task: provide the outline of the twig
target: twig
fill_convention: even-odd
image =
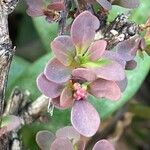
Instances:
[[[18,135],[18,130],[23,127],[22,126],[33,123],[35,121],[39,118],[44,110],[46,110],[47,107],[49,102],[49,98],[48,98],[43,95],[42,95],[35,100],[36,101],[31,102],[29,98],[30,94],[28,91],[26,91],[23,93],[19,88],[15,88],[11,95],[7,104],[5,108],[5,112],[3,115],[15,115],[21,118],[22,122],[22,124],[16,130],[16,131],[11,132],[11,134],[4,135],[6,138],[7,136],[7,142],[8,146],[7,149],[16,150],[15,148],[17,148],[17,150],[21,150],[22,146],[22,142]]]
[[[58,31],[58,35],[63,35],[65,33],[66,27],[66,22],[68,15],[71,5],[71,0],[66,0],[64,1],[65,3],[65,10],[61,11],[60,14],[60,20],[58,26],[59,30]]]

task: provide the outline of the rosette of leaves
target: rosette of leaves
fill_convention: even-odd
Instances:
[[[125,64],[123,60],[118,62],[116,57],[108,59],[110,57],[105,58],[104,53],[108,54],[107,53],[106,48],[107,42],[103,40],[99,40],[94,42],[95,32],[99,25],[99,20],[93,15],[89,11],[84,11],[75,19],[72,25],[71,30],[71,36],[60,36],[54,39],[55,40],[51,43],[51,47],[54,52],[56,58],[54,58],[48,62],[43,73],[38,76],[37,83],[40,91],[45,95],[52,99],[53,104],[58,108],[63,109],[72,107],[71,116],[71,120],[72,124],[77,131],[81,134],[88,137],[93,136],[99,128],[100,120],[98,114],[94,108],[87,100],[90,94],[98,98],[106,98],[112,100],[118,100],[121,96],[121,90],[119,82],[122,82],[126,79],[124,70]]]
[[[43,150],[85,150],[85,140],[81,138],[80,134],[71,126],[65,126],[67,127],[60,128],[60,129],[56,131],[56,135],[55,135],[49,131],[46,130],[40,131],[36,134],[36,141],[39,147]],[[103,140],[98,141],[94,146],[92,150],[115,150],[115,149],[111,143],[107,140],[103,139]]]

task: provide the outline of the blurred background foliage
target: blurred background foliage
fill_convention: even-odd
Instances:
[[[50,48],[50,42],[56,37],[57,33],[57,24],[55,23],[50,24],[46,22],[44,18],[40,17],[34,19],[26,15],[26,5],[24,1],[20,1],[18,6],[14,13],[9,16],[9,23],[10,33],[13,44],[17,46],[16,54],[13,60],[10,70],[7,91],[7,98],[8,98],[13,88],[17,86],[24,90],[28,90],[31,94],[31,100],[35,100],[40,94],[36,86],[36,78],[39,73],[42,72],[44,67],[46,63],[52,56]],[[137,56],[138,65],[136,69],[132,71],[127,71],[128,79],[129,80],[128,87],[125,92],[124,92],[120,101],[114,103],[107,100],[98,100],[93,97],[90,98],[91,103],[95,106],[97,110],[100,114],[102,120],[106,119],[113,113],[124,105],[128,101],[132,98],[140,87],[141,87],[136,96],[140,100],[149,105],[148,99],[150,98],[149,93],[147,94],[148,87],[145,88],[145,84],[141,85],[148,73],[150,68],[150,58],[145,54],[143,59]],[[38,149],[35,143],[35,135],[38,130],[43,129],[48,129],[54,132],[62,126],[69,125],[70,123],[70,110],[62,111],[58,110],[54,110],[54,115],[51,117],[49,117],[49,122],[46,124],[34,123],[33,125],[24,127],[20,132],[24,142],[27,147],[30,145],[30,150]],[[145,23],[150,15],[150,4],[149,0],[141,0],[140,7],[132,11],[120,7],[114,6],[109,15],[109,20],[113,20],[118,14],[131,12],[131,15],[130,19],[138,23]],[[143,114],[141,117],[146,115],[150,108],[148,106],[148,111],[143,111],[146,109],[135,109],[134,113],[140,115],[142,110]],[[147,76],[146,84],[150,83],[150,80]],[[138,133],[137,132],[138,136],[143,136],[143,133]],[[142,96],[146,94],[146,97]],[[144,94],[142,93],[144,90]],[[141,93],[143,94],[141,97]],[[145,98],[145,100],[142,99]]]

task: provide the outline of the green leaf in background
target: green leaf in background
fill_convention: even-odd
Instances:
[[[9,74],[8,80],[7,91],[6,89],[7,93],[6,92],[7,96],[6,94],[7,98],[9,94],[15,85],[18,80],[19,77],[26,71],[30,64],[30,63],[23,59],[17,56],[16,55],[13,59],[10,69]]]
[[[36,17],[38,18],[34,18],[33,21],[38,32],[40,36],[42,42],[45,48],[49,53],[50,51],[50,44],[53,39],[57,36],[56,33],[57,35],[57,30],[58,24],[56,23],[48,23],[45,19],[44,17]]]

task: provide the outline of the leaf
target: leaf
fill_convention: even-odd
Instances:
[[[94,146],[92,150],[115,150],[115,149],[113,145],[113,144],[108,141],[104,139],[99,141],[94,145]]]
[[[14,82],[13,86],[18,86],[23,89],[26,90],[28,89],[32,94],[31,97],[34,99],[41,94],[37,88],[36,81],[37,78],[40,73],[43,72],[45,66],[47,62],[52,56],[48,55],[45,56],[41,58],[24,70],[25,71],[21,73],[23,74],[17,78],[18,79]],[[13,68],[13,65],[12,66]],[[16,72],[17,74],[17,71]]]
[[[53,150],[73,150],[73,146],[70,140],[66,138],[56,138],[54,142],[52,144],[50,149]]]
[[[140,3],[139,0],[114,0],[113,3],[114,5],[118,5],[123,7],[132,9],[133,8],[137,8],[138,7]]]
[[[55,135],[47,130],[41,130],[43,131],[39,131],[36,135],[36,141],[39,147],[43,150],[49,150],[50,148],[50,146],[55,139]]]
[[[71,112],[71,122],[74,128],[81,134],[87,137],[90,137],[94,135],[97,131],[99,127],[100,123],[100,119],[99,115],[95,109],[90,103],[85,100],[81,101],[76,101],[73,106]]]
[[[56,135],[58,137],[68,138],[69,140],[73,140],[74,144],[75,143],[80,140],[80,134],[71,126],[67,126],[62,128],[61,128],[57,130]]]
[[[37,78],[37,84],[38,88],[41,92],[42,93],[46,96],[49,97],[54,98],[58,97],[61,93],[64,87],[63,85],[57,84],[48,80],[42,72]]]
[[[45,47],[46,51],[49,52],[50,50],[50,45],[51,41],[58,35],[56,35],[57,31],[57,26],[59,26],[55,23],[51,23],[51,24],[47,22],[46,21],[44,17],[36,17],[38,18],[34,18],[33,21],[36,28],[38,32],[42,42]]]
[[[16,86],[16,83],[18,79],[24,72],[28,67],[30,64],[30,63],[23,59],[17,56],[16,55],[13,59],[10,69],[10,70],[8,78],[8,84],[7,88],[6,92],[7,90],[7,95],[9,94],[14,86]]]
[[[139,104],[135,103],[137,104],[130,104],[129,107],[129,111],[133,113],[135,115],[144,119],[150,119],[150,116],[147,114],[150,114],[150,107],[146,105]]]
[[[58,83],[63,83],[67,81],[71,78],[71,71],[72,71],[70,67],[67,67],[65,66],[59,61],[55,58],[54,58],[49,61],[48,62],[44,70],[44,73],[47,79],[53,82]]]
[[[111,3],[107,0],[96,0],[104,9],[109,10],[112,8]]]
[[[21,125],[21,119],[18,117],[11,115],[7,116],[5,116],[1,118],[2,120],[1,119],[0,130],[0,136],[15,129]]]
[[[77,52],[77,54],[83,54],[85,52],[92,42],[94,40],[95,32],[99,27],[100,24],[98,18],[97,18],[88,11],[86,11],[82,12],[80,15],[79,14],[76,18],[73,23],[71,27],[71,37],[74,44],[76,48]]]
[[[119,87],[115,82],[101,79],[98,79],[96,80],[90,84],[90,93],[96,97],[99,98],[104,98],[104,97],[108,99],[113,101],[118,100],[121,96],[121,92]]]

